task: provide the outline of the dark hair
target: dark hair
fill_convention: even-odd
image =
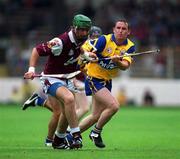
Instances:
[[[130,25],[126,19],[120,19],[115,22],[115,27],[117,23],[120,22],[125,22],[123,23],[127,24],[128,28],[129,31],[130,29]]]

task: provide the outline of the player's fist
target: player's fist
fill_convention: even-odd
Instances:
[[[58,38],[54,38],[48,42],[47,43],[48,47],[51,48],[56,45],[57,45],[61,44],[61,40]]]
[[[24,79],[34,79],[34,72],[26,72],[24,75]]]
[[[98,58],[96,54],[92,52],[84,52],[84,54],[82,54],[82,58],[83,58],[88,61],[91,62],[99,61],[98,60]]]
[[[111,57],[111,60],[115,63],[119,62],[122,58],[120,56],[116,55],[115,55]]]

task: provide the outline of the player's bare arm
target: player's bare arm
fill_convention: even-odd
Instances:
[[[129,68],[130,67],[130,63],[126,60],[124,60],[118,56],[113,56],[112,58],[111,56],[111,60],[122,70],[125,70]]]
[[[35,73],[35,67],[39,58],[39,55],[36,48],[33,48],[30,60],[29,65],[28,73],[27,71],[24,75],[25,80],[26,79],[33,79],[34,77],[33,76]]]

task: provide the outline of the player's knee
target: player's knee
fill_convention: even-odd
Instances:
[[[114,114],[115,113],[119,110],[119,104],[117,103],[113,103],[111,106],[111,110]]]
[[[53,111],[54,117],[55,115],[58,119],[59,118],[61,111],[60,110],[57,110]]]
[[[60,114],[53,114],[53,118],[59,120]]]
[[[64,105],[73,105],[71,104],[75,105],[75,100],[73,95],[69,95],[65,97],[64,101]]]

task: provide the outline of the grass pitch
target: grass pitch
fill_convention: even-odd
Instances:
[[[105,127],[102,135],[107,148],[99,149],[95,147],[88,137],[90,130],[84,133],[83,134],[83,148],[80,150],[55,150],[44,146],[44,142],[47,132],[47,125],[51,115],[49,111],[43,108],[30,108],[25,111],[21,110],[20,106],[0,105],[0,159],[57,159],[55,158],[64,159],[180,159],[180,108],[141,108],[127,107],[121,108],[119,112],[114,117]]]

